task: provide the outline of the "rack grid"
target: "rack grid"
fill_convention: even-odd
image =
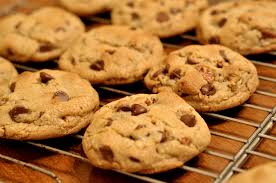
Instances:
[[[253,103],[249,101],[240,107],[262,112],[264,120],[258,121],[251,120],[229,115],[224,113],[202,113],[203,117],[208,123],[208,119],[221,120],[237,124],[243,126],[247,126],[254,129],[250,135],[246,137],[235,134],[232,134],[219,129],[210,129],[213,137],[221,138],[239,143],[241,145],[239,150],[234,153],[226,153],[209,146],[204,152],[204,154],[220,158],[227,162],[227,164],[219,173],[206,168],[201,168],[191,165],[188,163],[178,169],[186,170],[184,172],[193,172],[205,176],[210,177],[214,183],[226,182],[233,174],[243,172],[247,169],[243,167],[248,160],[253,156],[267,159],[269,161],[276,161],[276,154],[266,152],[258,151],[258,146],[265,140],[269,140],[276,143],[276,134],[271,134],[270,132],[273,127],[276,127],[276,105],[268,106]],[[54,147],[43,142],[35,141],[29,141],[27,142],[21,142],[43,150],[75,158],[84,162],[89,162],[87,158],[81,154],[64,150],[60,148]],[[62,181],[54,172],[35,164],[22,161],[11,156],[5,155],[0,153],[0,159],[8,161],[27,167],[51,177],[56,183],[61,183]],[[129,91],[125,88],[115,87],[99,86],[95,88],[100,91],[121,97],[132,95],[138,92]],[[120,171],[115,171],[121,174],[131,177],[143,182],[160,183],[164,183],[168,181],[159,179],[154,176],[147,176],[128,173]],[[253,64],[275,70],[276,73],[276,64],[253,60],[252,59]],[[276,99],[276,92],[257,90],[255,94],[275,99]],[[16,68],[22,71],[36,71],[37,68],[19,64],[14,64]],[[97,23],[104,24],[110,23],[109,19],[98,17],[90,17],[89,20]],[[276,78],[264,75],[260,75],[259,78],[262,81],[272,82],[276,87]],[[188,41],[197,42],[196,36],[186,34],[184,35],[180,35],[179,38]],[[163,43],[165,48],[174,49],[182,48],[182,46],[164,41]],[[72,135],[71,138],[77,139],[81,141],[83,135],[81,134]],[[107,104],[107,101],[101,101],[101,105]],[[271,55],[275,55],[275,53],[271,53]]]

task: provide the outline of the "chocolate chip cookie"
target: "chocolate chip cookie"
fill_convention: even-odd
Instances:
[[[164,38],[169,37],[183,33],[190,30],[194,28],[198,22],[200,12],[207,7],[208,3],[207,0],[147,0],[122,0],[113,8],[112,13],[112,24],[128,25],[134,28],[141,28],[158,36]]]
[[[15,78],[16,78],[17,74],[17,72],[13,65],[8,61],[0,57],[0,97],[6,94],[11,93],[9,92],[13,89],[10,86]]]
[[[60,137],[77,132],[89,124],[99,104],[99,98],[97,93],[91,86],[89,82],[81,78],[76,74],[54,70],[43,70],[36,72],[25,72],[19,75],[14,82],[10,85],[11,93],[0,97],[0,137],[3,138],[21,140],[34,140]]]
[[[93,29],[87,33],[74,45],[62,55],[59,61],[59,65],[61,69],[77,73],[84,78],[88,79],[92,84],[105,84],[110,85],[131,83],[142,79],[147,71],[152,67],[162,62],[164,54],[163,47],[158,37],[152,35],[141,30],[132,30],[131,28],[123,26],[113,26],[109,25]]]
[[[236,1],[234,2],[228,2],[219,4],[211,7],[204,12],[201,17],[199,23],[197,30],[197,36],[200,42],[204,44],[222,44],[244,55],[253,54],[265,53],[276,49],[276,23],[275,25],[276,17],[276,2],[263,1]]]
[[[166,60],[167,64],[155,67],[151,69],[145,78],[145,85],[154,92],[159,92],[165,90],[172,90],[183,98],[198,111],[202,112],[223,110],[237,106],[245,102],[255,91],[259,83],[256,69],[251,62],[239,54],[226,47],[217,45],[207,45],[203,46],[199,45],[191,45],[171,53]]]
[[[107,11],[111,10],[112,6],[113,7],[116,0],[59,0],[60,4],[68,10],[80,16],[88,16]]]
[[[61,53],[77,39],[83,33],[85,29],[84,25],[78,17],[59,8],[53,7],[45,7],[35,11],[29,15],[21,14],[16,14],[8,16],[0,20],[0,55],[13,61],[22,62],[34,61],[35,62],[42,62],[59,57]]]
[[[241,182],[248,183],[275,183],[276,181],[276,173],[275,175],[276,169],[276,162],[272,162],[270,163],[264,164],[253,168],[243,173],[237,175],[231,178],[227,183],[243,183]]]
[[[195,110],[177,95],[172,92],[162,92],[158,94],[140,94],[124,98],[108,104],[97,111],[93,120],[85,133],[83,140],[83,147],[84,151],[93,165],[105,169],[115,169],[130,172],[135,172],[145,174],[158,173],[182,166],[186,162],[203,151],[210,142],[210,132],[205,122]]]

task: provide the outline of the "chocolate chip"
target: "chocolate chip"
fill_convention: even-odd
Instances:
[[[39,49],[40,52],[49,52],[54,50],[55,49],[56,49],[53,45],[49,44],[42,44]]]
[[[162,136],[161,137],[160,143],[164,143],[164,142],[168,141],[169,137],[169,133],[166,129],[163,133],[163,131],[161,131]]]
[[[180,120],[185,123],[186,126],[190,127],[194,127],[196,123],[196,120],[194,115],[189,114],[185,114],[181,116]]]
[[[113,50],[106,50],[106,51],[108,54],[112,55],[117,51]]]
[[[9,111],[9,115],[12,120],[15,121],[16,121],[16,117],[21,114],[25,114],[30,112],[30,110],[22,106],[19,106],[15,107],[11,110]]]
[[[100,147],[99,150],[103,158],[107,161],[112,162],[114,157],[114,155],[112,149],[108,146],[107,145]]]
[[[10,91],[13,92],[14,92],[16,85],[16,83],[14,81],[10,86]]]
[[[159,12],[156,17],[157,22],[158,22],[162,23],[168,21],[170,18],[168,14],[164,12]]]
[[[226,54],[225,50],[219,50],[219,53],[221,56],[225,61],[226,62],[228,62],[229,64],[230,61]]]
[[[220,27],[223,27],[227,21],[227,19],[226,18],[222,18],[218,23],[219,28]]]
[[[211,38],[207,41],[211,44],[219,44],[220,42],[220,38],[217,36],[214,36],[210,37]]]
[[[139,129],[147,127],[145,126],[147,125],[142,125],[140,124],[136,126],[135,130],[139,130]]]
[[[136,158],[131,156],[132,157],[129,157],[130,160],[137,163],[140,163],[140,160]]]
[[[127,1],[127,6],[133,8],[134,6],[134,2],[133,1],[129,1],[128,3]]]
[[[113,120],[110,118],[107,119],[107,124],[106,122],[105,127],[108,127],[112,125]]]
[[[90,65],[90,68],[93,70],[100,71],[104,69],[104,61],[103,60],[99,60],[94,63]]]
[[[131,113],[133,116],[136,116],[147,112],[147,109],[141,105],[137,104],[133,104],[131,108],[132,108]]]
[[[182,139],[181,137],[180,143],[184,145],[190,145],[192,142],[190,138],[184,137]]]
[[[59,101],[64,102],[69,100],[69,98],[68,94],[63,91],[58,91],[54,93],[53,99]]]
[[[152,103],[152,101],[151,100],[147,98],[145,102],[147,106],[151,105]]]
[[[45,72],[40,72],[40,78],[42,83],[46,83],[51,80],[54,79],[53,77]]]
[[[162,73],[163,73],[164,69],[162,68],[160,69],[159,69],[152,75],[152,79],[156,78],[157,77]]]
[[[126,104],[121,106],[117,109],[118,112],[121,111],[127,112],[132,110],[130,106]]]
[[[270,29],[266,29],[265,28],[258,30],[261,32],[262,36],[263,39],[274,38],[276,38],[276,34],[275,30]]]
[[[181,9],[179,8],[171,8],[170,11],[172,14],[177,14],[181,12]]]
[[[55,32],[65,32],[66,31],[64,27],[57,27],[55,30]]]
[[[76,62],[74,57],[72,57],[71,62],[72,65],[76,65]]]
[[[8,56],[9,55],[11,56],[14,55],[14,53],[12,49],[11,48],[7,48],[6,51]]]
[[[207,84],[203,86],[202,87],[200,90],[203,95],[205,95],[210,96],[215,94],[216,92],[216,91],[215,87],[211,84]]]
[[[16,30],[17,29],[22,25],[22,22],[18,22],[15,26]]]
[[[170,79],[172,79],[179,78],[180,80],[181,76],[181,69],[174,69],[170,75]]]
[[[219,13],[219,11],[217,10],[213,10],[209,13],[212,15],[220,14]]]
[[[224,64],[223,66],[223,62],[219,61],[220,62],[217,62],[216,66],[219,68],[223,68]]]
[[[134,12],[131,14],[131,15],[132,20],[136,21],[134,20],[139,20],[140,18],[139,14],[138,14]]]
[[[194,64],[198,64],[199,62],[199,61],[195,59],[190,55],[187,57],[187,63],[193,65]]]

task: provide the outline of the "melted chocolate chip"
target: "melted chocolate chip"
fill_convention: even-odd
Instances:
[[[181,70],[179,69],[174,69],[170,75],[170,79],[172,79],[179,78],[180,80],[181,76]]]
[[[276,34],[275,30],[269,29],[260,29],[259,31],[261,32],[262,36],[263,39],[276,38]]]
[[[139,129],[147,127],[145,126],[147,125],[142,125],[141,124],[137,125],[138,126],[134,129],[136,130],[140,130]]]
[[[180,120],[185,123],[186,126],[190,127],[194,127],[196,123],[196,120],[194,115],[186,114],[185,114],[181,116]]]
[[[220,38],[217,36],[214,36],[210,37],[211,38],[207,41],[211,44],[219,44],[220,42]]]
[[[131,114],[134,116],[136,116],[147,112],[147,109],[141,105],[137,104],[133,104],[131,108],[132,108]]]
[[[54,93],[53,99],[59,101],[64,102],[69,100],[69,98],[68,94],[63,91],[58,91]]]
[[[162,68],[158,70],[152,75],[152,79],[156,78],[157,77],[162,73],[163,73],[164,69]]]
[[[40,52],[49,52],[54,50],[55,49],[56,49],[53,45],[49,44],[42,44],[39,49]]]
[[[99,71],[104,70],[104,61],[103,60],[99,60],[94,63],[90,65],[90,68],[93,70]]]
[[[171,14],[177,14],[181,12],[181,9],[179,8],[171,8],[170,10]]]
[[[107,124],[106,122],[105,127],[108,127],[112,125],[113,120],[110,118],[108,119],[107,120]]]
[[[215,94],[216,92],[216,91],[215,87],[211,84],[207,84],[203,86],[202,87],[200,90],[203,95],[205,95],[210,96]]]
[[[128,105],[124,105],[120,106],[117,110],[118,111],[122,111],[127,112],[132,110],[130,106]]]
[[[168,14],[164,12],[159,12],[156,17],[157,22],[162,23],[168,21],[169,21],[170,18]]]
[[[106,50],[106,51],[108,54],[112,55],[117,51],[113,50]]]
[[[227,19],[226,18],[222,18],[218,23],[219,28],[220,27],[223,27],[227,21]]]
[[[162,134],[161,138],[160,143],[164,143],[164,142],[168,141],[169,137],[169,132],[165,130],[164,133],[162,130],[161,134]]]
[[[129,157],[130,160],[137,163],[140,163],[140,160],[136,158],[131,156],[132,157]]]
[[[132,20],[136,21],[134,20],[139,20],[140,18],[139,14],[138,14],[134,12],[131,14],[131,15]]]
[[[216,66],[219,68],[223,68],[224,64],[223,66],[223,62],[219,61],[220,62],[217,62]]]
[[[112,162],[114,157],[114,155],[112,149],[108,146],[107,145],[100,147],[99,150],[103,158],[107,161]]]
[[[14,81],[10,86],[10,91],[13,92],[14,92],[16,85],[16,83]]]
[[[54,79],[53,77],[45,72],[40,72],[40,78],[42,83],[46,83],[51,80]]]
[[[21,114],[25,114],[30,112],[30,110],[22,106],[19,106],[15,107],[11,110],[9,111],[9,115],[12,120],[15,121],[16,121],[16,117]]]
[[[134,6],[134,2],[133,1],[129,1],[128,3],[127,1],[127,6],[133,8]]]
[[[18,22],[15,26],[16,30],[17,29],[22,25],[22,22]]]

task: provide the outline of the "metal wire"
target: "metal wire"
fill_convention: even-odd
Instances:
[[[223,120],[235,121],[236,123],[248,125],[256,128],[256,131],[247,139],[239,137],[229,134],[213,130],[210,131],[213,136],[218,136],[238,142],[243,143],[242,148],[234,156],[208,149],[204,151],[204,153],[225,159],[230,161],[224,169],[219,173],[186,165],[182,166],[181,169],[193,172],[210,177],[215,179],[215,183],[225,182],[229,178],[236,172],[240,173],[246,171],[239,167],[246,161],[246,158],[250,155],[255,155],[272,160],[276,160],[276,156],[256,151],[255,149],[257,145],[261,140],[263,138],[269,139],[275,141],[276,137],[275,136],[267,135],[266,133],[276,120],[276,117],[272,117],[276,114],[276,109],[267,108],[265,107],[247,103],[242,106],[268,112],[269,113],[265,119],[260,123],[231,117],[215,113],[205,113],[203,114],[213,118],[217,118]],[[69,152],[40,143],[36,142],[21,142],[49,151],[75,158],[88,163],[89,161],[87,158],[75,153]],[[0,154],[0,158],[31,168],[53,178],[56,182],[60,183],[61,181],[53,172],[29,163],[24,162],[5,155]],[[120,171],[116,171],[116,172],[144,181],[154,183],[165,183],[164,181],[155,179],[147,176],[138,175]],[[110,87],[101,86],[100,89],[113,93],[120,94],[124,96],[129,96],[136,94]],[[99,17],[90,17],[89,20],[99,23],[109,24],[111,20]],[[254,64],[276,69],[276,65],[268,63],[252,60]],[[37,71],[37,69],[19,64],[14,64],[17,69],[32,71]],[[181,35],[178,37],[192,41],[197,41],[196,36],[186,35]],[[276,97],[276,94],[265,91],[258,90],[256,93],[267,96]],[[265,76],[259,76],[259,79],[275,83],[276,79]],[[182,46],[169,43],[163,43],[164,47],[177,48],[181,48]],[[82,141],[83,136],[78,134],[71,136]],[[275,51],[270,54],[275,54]]]

